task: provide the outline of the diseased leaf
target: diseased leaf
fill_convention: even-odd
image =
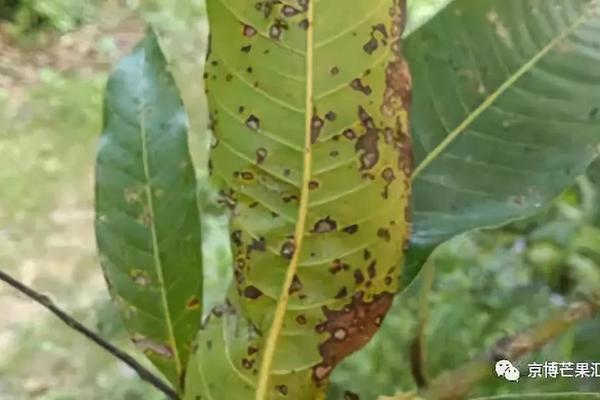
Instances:
[[[196,197],[195,172],[188,152],[186,118],[180,97],[154,35],[149,33],[139,46],[120,63],[110,76],[106,91],[104,128],[98,152],[96,175],[96,232],[100,258],[110,290],[134,342],[179,390],[201,316],[202,280],[200,225]]]
[[[405,277],[406,283],[411,280],[434,247],[460,233],[478,228],[496,226],[536,213],[581,174],[600,151],[600,54],[598,38],[600,34],[600,2],[596,0],[456,0],[406,40],[405,51],[413,71],[414,97],[412,120],[415,153],[413,234],[407,263],[409,271]]]
[[[188,398],[235,399],[277,399],[283,396],[299,400],[321,398],[327,386],[330,372],[341,360],[367,343],[379,327],[389,307],[398,283],[403,248],[408,235],[406,212],[410,188],[410,146],[407,121],[411,79],[400,50],[405,14],[404,0],[358,1],[345,8],[341,19],[339,1],[287,0],[283,1],[209,0],[207,4],[212,30],[211,50],[205,75],[215,140],[211,157],[212,173],[221,191],[222,203],[230,208],[235,278],[224,305],[216,309],[199,337],[200,346],[188,377]]]

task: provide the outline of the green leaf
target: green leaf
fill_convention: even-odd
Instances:
[[[98,152],[96,176],[96,233],[101,262],[113,298],[120,309],[124,321],[135,343],[179,391],[188,359],[201,316],[202,278],[200,226],[196,194],[195,172],[188,152],[186,118],[178,91],[153,33],[149,32],[139,46],[118,65],[109,78],[106,91],[104,128]]]
[[[405,212],[409,197],[410,149],[407,120],[410,80],[407,66],[400,54],[404,16],[404,0],[384,0],[375,5],[369,0],[355,1],[340,18],[340,2],[304,0],[267,1],[254,4],[244,0],[208,0],[207,7],[212,29],[211,51],[205,74],[213,129],[216,137],[211,156],[213,175],[221,191],[222,203],[230,207],[235,277],[224,306],[216,310],[199,337],[199,349],[188,379],[189,399],[198,396],[215,399],[276,399],[286,394],[293,399],[316,399],[324,394],[331,370],[345,357],[364,346],[377,331],[397,288],[403,247],[408,234]]]
[[[496,226],[536,213],[581,174],[600,151],[600,52],[596,41],[600,31],[600,3],[596,0],[457,0],[408,38],[405,44],[406,57],[412,65],[414,86],[412,122],[415,160],[413,210],[413,233],[406,282],[410,281],[434,247],[460,233],[478,228]]]

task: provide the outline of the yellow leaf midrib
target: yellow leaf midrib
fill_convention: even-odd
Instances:
[[[307,5],[307,19],[308,23],[306,45],[306,75],[305,98],[305,122],[303,164],[303,175],[297,221],[294,234],[295,247],[294,252],[286,273],[280,296],[275,309],[273,320],[265,344],[256,392],[255,400],[266,400],[267,396],[269,380],[278,339],[280,335],[289,299],[289,289],[297,272],[305,229],[309,199],[309,191],[308,186],[312,171],[312,152],[311,131],[312,117],[314,102],[313,96],[314,65],[313,61],[314,51],[314,0],[308,0]]]
[[[146,111],[142,109],[140,117],[140,126],[142,150],[142,161],[145,181],[144,186],[145,195],[147,199],[148,209],[150,220],[150,227],[152,243],[152,252],[158,280],[158,286],[160,287],[161,301],[165,315],[169,346],[171,347],[177,376],[181,377],[183,370],[182,363],[177,345],[170,312],[163,272],[162,260],[160,259],[158,239],[155,222],[155,217],[150,174],[150,170],[148,156],[147,133],[145,121],[146,121]]]
[[[570,27],[552,40],[538,52],[526,63],[513,74],[505,81],[491,94],[432,150],[415,169],[412,175],[412,181],[416,180],[423,172],[426,168],[432,164],[461,134],[465,132],[470,125],[486,111],[509,89],[520,79],[527,73],[532,70],[534,66],[562,41],[574,32],[595,13],[591,12],[585,7],[583,13]]]

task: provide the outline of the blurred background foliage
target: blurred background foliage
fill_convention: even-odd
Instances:
[[[96,258],[92,222],[94,152],[102,118],[102,92],[110,67],[140,39],[147,21],[155,25],[190,114],[192,152],[198,167],[206,164],[207,138],[202,133],[206,119],[201,76],[207,33],[203,0],[0,0],[0,267],[30,285],[52,296],[57,302],[108,339],[135,353],[109,300]],[[353,356],[335,373],[331,399],[340,399],[343,390],[350,389],[370,399],[415,387],[410,368],[410,347],[427,304],[425,336],[427,351],[426,372],[430,376],[455,368],[502,338],[548,317],[574,298],[591,295],[600,285],[600,163],[540,216],[498,229],[466,234],[440,247],[433,256],[433,284],[424,304],[420,299],[425,282],[422,276],[398,299],[394,313],[387,318],[385,334],[379,335],[364,351]],[[104,399],[149,400],[162,398],[122,365],[62,325],[35,304],[0,285],[0,400],[42,399],[81,400]],[[218,301],[229,278],[228,236],[224,228],[226,222],[206,181],[206,170],[198,168],[204,217],[207,304]],[[519,365],[523,374],[528,362],[600,360],[600,348],[596,342],[600,327],[598,318],[570,331],[545,349],[522,360]],[[523,380],[517,385],[492,378],[478,386],[472,396],[507,393],[561,391],[600,391],[600,380]],[[414,29],[450,0],[408,0],[412,16],[408,30]]]

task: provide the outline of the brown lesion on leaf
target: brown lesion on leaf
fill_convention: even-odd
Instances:
[[[299,275],[294,275],[293,279],[288,291],[288,294],[291,295],[300,291],[303,289],[303,284],[298,276]]]
[[[264,237],[260,237],[257,239],[253,239],[251,243],[247,246],[247,252],[248,256],[252,251],[262,252],[266,251],[266,241]]]
[[[372,92],[371,86],[363,84],[362,80],[360,78],[356,78],[350,84],[351,88],[362,93],[366,95],[370,95]]]
[[[371,29],[370,38],[363,46],[363,50],[368,54],[372,54],[378,49],[380,44],[384,46],[387,45],[388,35],[387,29],[383,23],[372,25]]]
[[[255,34],[256,36],[257,31],[254,27],[250,26],[251,25],[242,24],[242,32],[243,36],[248,37],[253,37]]]
[[[329,217],[329,216],[326,217],[316,222],[311,232],[316,233],[325,233],[335,231],[337,228],[337,222]]]
[[[311,143],[315,144],[319,137],[324,126],[324,120],[317,115],[316,114],[312,116],[311,125]]]
[[[259,289],[254,286],[247,286],[243,291],[244,296],[247,298],[252,299],[256,299],[260,298],[263,294]]]
[[[355,145],[355,150],[361,153],[360,156],[361,171],[370,170],[378,163],[380,155],[379,154],[378,143],[379,139],[378,130],[376,127],[373,119],[362,106],[359,106],[358,115],[362,125],[365,129],[366,133],[359,137]]]
[[[340,272],[345,271],[349,271],[350,267],[348,264],[343,262],[339,259],[335,259],[332,263],[329,268],[329,272],[334,275]]]
[[[289,239],[284,242],[281,247],[280,252],[281,256],[285,259],[289,259],[288,260],[292,259],[294,253],[296,248],[295,243],[293,239]]]
[[[146,271],[145,271],[138,269],[134,269],[130,271],[129,270],[129,275],[133,281],[134,282],[138,285],[145,287],[149,286],[151,282],[151,280]]]
[[[256,161],[257,165],[263,164],[268,155],[268,151],[265,148],[261,147],[256,150]]]
[[[250,115],[246,121],[246,126],[252,130],[254,131],[258,131],[260,128],[260,119],[256,116],[252,114],[253,115]]]
[[[150,339],[138,333],[134,333],[132,336],[132,340],[136,347],[140,350],[147,355],[154,355],[159,356],[166,359],[173,359],[174,354],[172,348],[168,345],[155,340]]]
[[[324,384],[335,366],[345,358],[366,345],[378,330],[392,303],[393,297],[392,293],[384,292],[374,296],[371,302],[364,301],[364,292],[359,292],[353,295],[350,303],[340,310],[332,310],[323,306],[323,311],[326,321],[316,326],[316,332],[329,334],[328,339],[319,346],[319,351],[323,360],[313,368],[313,379],[319,386]]]
[[[255,176],[253,172],[251,171],[243,170],[245,171],[236,171],[233,173],[234,177],[243,181],[250,182],[254,180]]]
[[[200,306],[200,301],[198,297],[194,296],[187,301],[186,305],[186,309],[191,311],[192,310],[197,310]]]

